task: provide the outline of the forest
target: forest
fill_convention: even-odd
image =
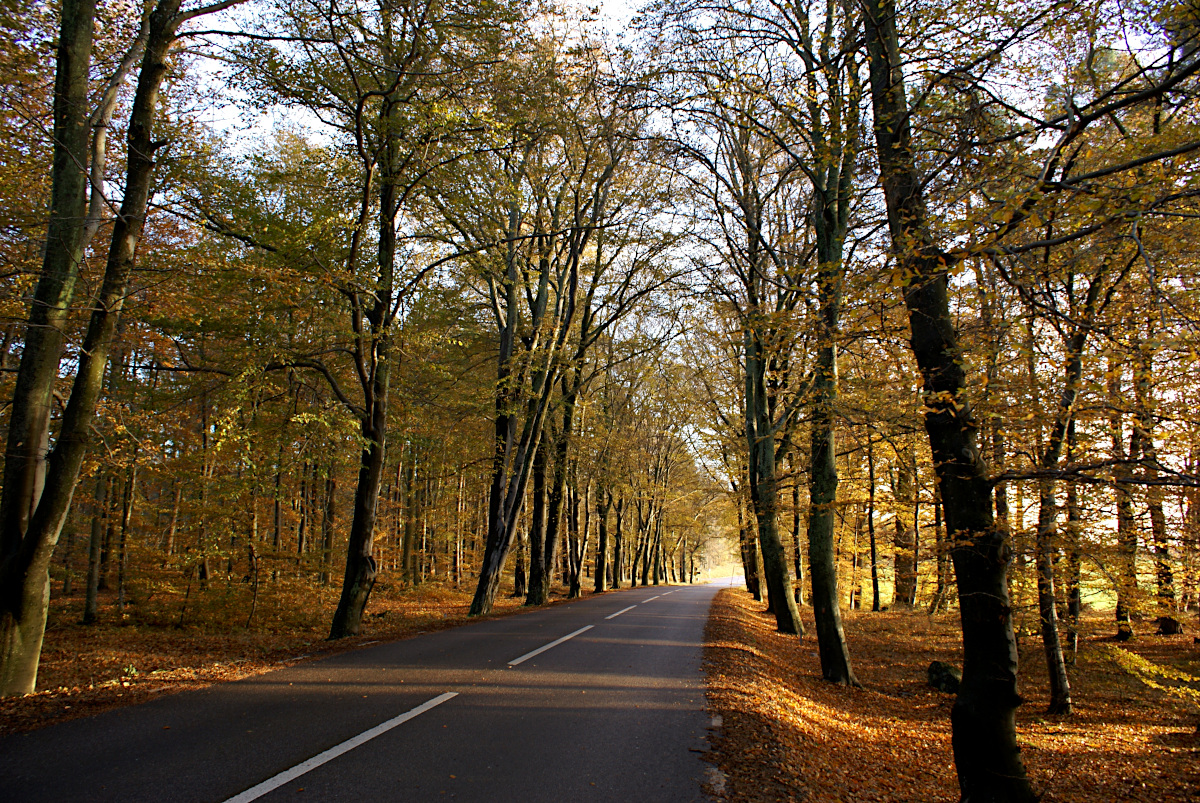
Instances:
[[[1126,646],[1197,627],[1200,587],[1200,235],[1200,7],[1187,0],[903,0],[656,0],[619,24],[606,9],[525,0],[9,0],[0,6],[0,424],[5,440],[0,512],[0,697],[35,693],[47,623],[269,634],[304,615],[333,640],[359,635],[380,601],[426,590],[467,595],[472,617],[514,599],[533,606],[631,585],[685,583],[736,571],[782,635],[815,639],[824,682],[859,687],[843,617],[858,610],[952,616],[961,637],[962,679],[950,713],[955,771],[963,801],[1037,800],[1018,747],[1019,639],[1030,639],[1049,684],[1048,714],[1069,717],[1082,620],[1103,621],[1114,661],[1196,709],[1200,663],[1147,660]]]

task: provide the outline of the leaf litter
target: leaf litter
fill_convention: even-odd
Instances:
[[[906,803],[910,801],[953,802],[959,799],[951,748],[949,716],[954,697],[927,686],[927,667],[935,659],[962,666],[956,614],[929,616],[920,611],[847,612],[844,617],[852,665],[864,688],[839,687],[821,679],[815,635],[799,638],[776,633],[773,617],[743,589],[725,589],[715,598],[706,631],[705,662],[710,712],[720,723],[709,758],[720,771],[724,789],[708,788],[719,800]],[[1111,640],[1112,623],[1098,617],[1086,621],[1077,665],[1070,668],[1075,714],[1065,717],[1044,715],[1049,696],[1039,637],[1028,635],[1021,639],[1021,692],[1026,702],[1018,709],[1018,738],[1030,777],[1045,801],[1182,803],[1200,801],[1200,740],[1197,736],[1197,711],[1141,683],[1113,662],[1104,643]],[[1129,644],[1148,660],[1175,665],[1196,675],[1200,654],[1190,636],[1160,637],[1146,634]]]

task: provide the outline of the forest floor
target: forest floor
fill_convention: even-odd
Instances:
[[[203,593],[160,588],[158,593],[135,594],[123,617],[115,615],[113,594],[102,594],[100,623],[82,626],[82,596],[52,598],[36,693],[16,698],[0,698],[0,735],[20,732],[138,702],[163,694],[251,676],[312,657],[340,652],[378,641],[398,639],[467,623],[472,591],[430,582],[411,588],[389,587],[380,582],[372,596],[360,635],[333,642],[324,640],[338,597],[334,587],[315,589],[312,583],[283,580],[260,594],[253,623],[248,628],[249,592],[244,584],[222,583]],[[504,593],[497,599],[492,617],[520,612],[523,600]]]
[[[710,758],[726,777],[718,798],[733,801],[896,801],[956,801],[959,797],[951,752],[949,716],[954,697],[927,686],[927,668],[932,659],[962,665],[956,614],[929,616],[922,612],[850,612],[844,620],[853,668],[863,688],[838,687],[822,681],[814,633],[799,639],[776,633],[773,617],[743,589],[728,589],[715,598],[706,633],[705,661],[711,714],[723,717]],[[1021,639],[1021,692],[1026,702],[1018,709],[1018,736],[1030,778],[1045,801],[1181,803],[1200,800],[1200,706],[1152,689],[1120,667],[1113,656],[1112,623],[1097,616],[1082,627],[1077,665],[1070,672],[1075,713],[1068,717],[1043,715],[1049,699],[1040,639],[1028,634]],[[1151,661],[1200,677],[1200,645],[1193,644],[1194,621],[1184,636],[1153,636],[1153,623],[1140,623],[1136,640],[1122,645]]]

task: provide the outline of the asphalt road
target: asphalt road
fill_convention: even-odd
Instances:
[[[252,800],[375,801],[702,801],[707,729],[701,662],[704,623],[717,586],[676,586],[632,589],[301,663],[241,681],[163,697],[150,702],[0,740],[0,802],[79,801],[248,803]]]

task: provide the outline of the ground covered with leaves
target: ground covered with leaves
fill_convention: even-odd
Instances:
[[[740,801],[957,801],[959,797],[951,753],[949,713],[954,698],[927,685],[927,667],[935,659],[962,665],[956,614],[931,617],[921,612],[851,612],[845,622],[854,669],[864,688],[842,688],[822,681],[814,634],[798,639],[776,633],[772,616],[743,589],[727,589],[714,600],[706,636],[705,658],[711,713],[722,718],[711,757],[725,777],[719,798]],[[1027,702],[1018,711],[1019,738],[1029,774],[1046,801],[1150,801],[1168,803],[1200,800],[1200,709],[1183,694],[1172,694],[1144,684],[1113,649],[1110,623],[1098,617],[1087,622],[1071,677],[1075,712],[1067,717],[1044,716],[1048,698],[1039,640],[1030,634],[1021,639],[1022,694]],[[1193,644],[1193,633],[1170,637],[1152,636],[1153,624],[1142,623],[1137,639],[1123,646],[1157,666],[1171,667],[1193,678],[1200,676],[1200,645]]]
[[[373,593],[361,634],[334,642],[324,640],[337,602],[337,588],[281,577],[259,593],[251,620],[251,590],[243,583],[221,583],[206,591],[174,589],[134,595],[123,614],[115,614],[113,594],[103,594],[99,624],[82,626],[82,598],[75,596],[53,599],[39,671],[37,692],[23,697],[0,699],[0,734],[19,732],[145,700],[158,695],[249,676],[315,656],[352,649],[370,642],[396,639],[466,623],[471,592],[436,582],[405,588],[379,584]],[[501,595],[492,615],[502,615],[519,611],[523,600]]]

